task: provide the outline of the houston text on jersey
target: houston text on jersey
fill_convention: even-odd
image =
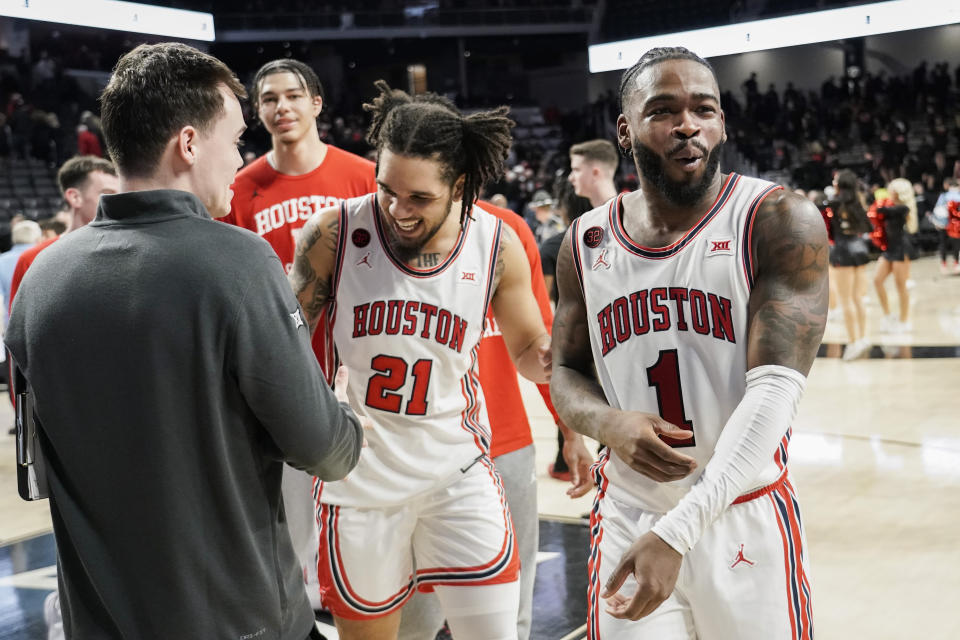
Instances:
[[[434,340],[447,346],[458,353],[462,351],[464,338],[468,327],[468,322],[456,314],[432,304],[407,300],[387,300],[361,304],[354,307],[354,323],[353,338],[358,338],[383,334],[412,336],[418,333],[421,338]]]
[[[635,291],[627,296],[619,297],[601,309],[597,316],[604,356],[617,346],[632,337],[646,334],[651,330],[655,332],[665,331],[673,327],[680,331],[693,331],[702,335],[711,335],[717,339],[735,343],[731,300],[718,295],[684,287],[660,287]]]
[[[325,207],[336,206],[341,202],[341,198],[330,196],[311,195],[287,199],[263,209],[254,214],[258,236],[263,236],[273,230],[300,220],[305,221]]]

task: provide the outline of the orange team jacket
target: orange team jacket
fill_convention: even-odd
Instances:
[[[233,194],[230,213],[220,220],[250,230],[261,236],[273,247],[288,274],[292,267],[297,236],[307,219],[324,208],[337,205],[344,199],[376,192],[375,167],[374,162],[327,144],[326,155],[322,163],[311,172],[297,176],[283,175],[271,167],[264,155],[252,162],[238,173],[232,186]],[[327,314],[322,314],[312,340],[313,350],[330,383],[333,379],[334,361],[331,333],[326,326]]]
[[[484,335],[480,343],[478,358],[479,376],[485,399],[492,433],[491,458],[506,454],[532,444],[532,434],[520,391],[515,368],[490,308],[486,319]],[[530,265],[532,286],[546,329],[551,331],[553,316],[543,277],[539,251],[532,232],[524,219],[512,211],[484,202],[478,202],[481,208],[495,215],[516,232],[520,239]],[[560,421],[550,399],[549,384],[539,384],[538,389],[555,422]]]

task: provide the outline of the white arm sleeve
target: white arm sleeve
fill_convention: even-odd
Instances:
[[[806,378],[795,370],[780,365],[763,365],[746,372],[746,392],[721,432],[714,454],[707,464],[701,477],[680,502],[654,525],[652,531],[678,552],[684,554],[691,549],[714,520],[741,495],[749,489],[759,473],[770,461],[797,412],[798,405],[804,389]]]

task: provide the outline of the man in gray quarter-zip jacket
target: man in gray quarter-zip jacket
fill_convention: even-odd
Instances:
[[[363,436],[356,415],[331,392],[311,351],[308,330],[274,250],[255,234],[212,220],[228,211],[232,178],[241,161],[235,145],[244,128],[239,101],[244,88],[220,61],[182,44],[140,46],[121,58],[101,99],[104,131],[120,177],[121,194],[102,198],[95,221],[44,250],[27,272],[13,307],[6,342],[35,399],[41,449],[46,458],[51,510],[57,544],[61,600],[66,638],[196,638],[305,640],[313,629],[313,616],[286,526],[279,490],[284,461],[329,481],[343,478],[358,461]]]

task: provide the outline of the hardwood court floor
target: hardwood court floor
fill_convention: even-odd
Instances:
[[[845,363],[838,358],[845,333],[841,323],[828,326],[822,358],[818,358],[809,377],[790,448],[790,466],[800,497],[810,550],[815,628],[818,640],[955,640],[960,638],[960,470],[960,276],[940,276],[935,258],[923,258],[913,263],[912,311],[914,330],[906,335],[879,334],[880,316],[872,287],[867,291],[870,333],[875,345],[870,358]],[[587,532],[579,517],[590,509],[592,497],[571,501],[563,494],[564,484],[547,476],[546,470],[556,451],[555,429],[533,386],[522,383],[535,437],[541,520],[541,552],[534,610],[534,640],[578,640],[584,637]],[[51,583],[52,546],[46,503],[26,504],[17,498],[13,470],[13,437],[0,434],[0,506],[0,640],[30,640],[44,638],[39,608]],[[0,426],[11,424],[9,405],[0,399]],[[896,300],[892,277],[887,284],[892,303]]]

